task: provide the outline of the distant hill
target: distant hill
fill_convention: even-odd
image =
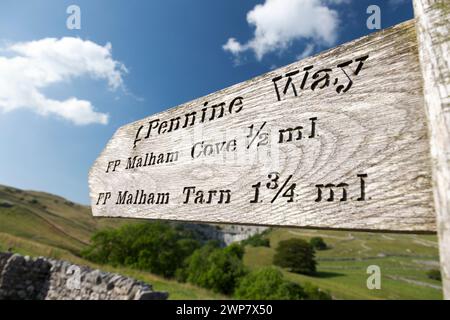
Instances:
[[[95,231],[107,227],[115,227],[127,221],[120,219],[99,219],[93,217],[89,207],[77,204],[58,196],[42,192],[30,191],[26,191],[15,188],[0,185],[0,233],[4,233],[34,241],[40,243],[60,248],[76,254],[86,245],[89,243],[90,238]]]

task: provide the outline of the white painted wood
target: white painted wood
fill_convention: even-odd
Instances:
[[[414,20],[394,27],[354,41],[255,78],[125,126],[118,129],[90,171],[89,181],[93,215],[107,217],[127,217],[221,223],[232,223],[370,230],[435,231],[435,219],[431,180],[431,165]],[[231,190],[231,203],[193,203],[191,197],[186,205],[183,187],[195,186],[196,190]],[[169,193],[169,204],[117,204],[118,191],[135,193],[138,189],[150,193]],[[214,143],[236,139],[235,151],[192,160],[190,153],[192,146],[199,142]],[[149,153],[164,154],[179,151],[178,161],[125,170],[127,158]],[[223,117],[200,123],[202,107],[207,100],[210,106],[224,102],[226,107]],[[311,76],[321,68],[332,68],[329,87],[311,89]],[[170,121],[194,111],[198,112],[195,124],[167,133]],[[279,129],[302,127],[302,139],[279,144]],[[271,183],[267,189],[268,175],[272,171],[280,172],[279,187],[292,175],[282,192]],[[337,65],[352,60],[352,65],[344,68],[354,83],[348,91],[338,93],[338,86],[349,84],[346,76]],[[167,127],[161,127],[161,135],[153,129],[149,138],[145,140],[150,120],[168,121]],[[296,97],[291,86],[283,93],[287,80],[286,73],[300,71],[292,77],[298,93]],[[265,124],[248,150],[249,126],[254,125],[255,132]],[[254,196],[254,184],[261,182],[259,203],[250,203]],[[304,67],[313,66],[304,90],[300,89],[305,72]],[[287,202],[290,198],[281,196],[296,182],[293,202]],[[243,105],[235,105],[230,115],[227,108],[236,97],[243,97]],[[357,174],[364,174],[365,201],[358,201],[361,191],[361,179]],[[334,200],[328,201],[330,194],[326,184],[334,184]],[[283,76],[278,82],[280,100],[276,94],[273,78]],[[110,198],[104,203],[98,195],[110,192]],[[317,201],[319,188],[315,185],[323,185],[321,201]],[[115,172],[111,172],[116,159],[121,161]],[[344,198],[343,188],[347,191],[347,201],[339,201]],[[362,65],[357,60],[368,55]],[[312,122],[316,131],[312,134]]]
[[[426,109],[429,121],[431,153],[433,166],[433,181],[439,240],[444,297],[450,300],[450,1],[414,0],[414,7],[417,23],[417,32],[419,45],[420,59],[424,81],[424,93]]]

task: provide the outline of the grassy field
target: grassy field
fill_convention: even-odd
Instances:
[[[437,241],[436,236],[432,235],[391,234],[377,233],[288,229],[274,229],[269,235],[271,242],[271,248],[257,247],[247,247],[244,259],[246,265],[252,268],[272,265],[272,259],[278,242],[290,238],[301,238],[309,241],[310,237],[321,236],[331,248],[323,251],[318,251],[316,255],[318,263],[318,276],[314,277],[295,274],[283,271],[288,279],[299,283],[310,282],[331,293],[334,298],[339,299],[442,299],[441,285],[439,281],[428,279],[425,272],[432,268],[439,268]],[[381,270],[381,290],[368,290],[366,283],[369,274],[365,273],[369,265],[378,265]]]
[[[250,269],[259,267],[272,265],[272,258],[279,241],[291,238],[300,238],[308,240],[314,236],[322,236],[331,249],[317,252],[318,268],[318,276],[312,277],[290,273],[283,270],[287,278],[300,284],[308,282],[330,292],[335,299],[441,299],[441,283],[427,278],[426,271],[432,268],[439,268],[436,235],[426,235],[392,234],[340,231],[322,231],[283,228],[272,230],[269,234],[272,248],[256,247],[246,247],[244,262]],[[19,253],[34,256],[47,256],[113,272],[117,272],[143,280],[153,285],[156,290],[162,290],[170,293],[170,299],[217,299],[226,297],[198,287],[169,280],[148,273],[125,268],[116,268],[95,265],[79,257],[80,250],[84,248],[95,231],[109,227],[117,227],[124,223],[135,222],[135,220],[113,219],[97,219],[92,217],[89,207],[78,205],[60,197],[45,193],[21,190],[0,185],[0,250],[4,251],[10,248]],[[381,290],[369,290],[366,285],[367,275],[366,270],[369,265],[378,265],[381,269],[382,277]]]

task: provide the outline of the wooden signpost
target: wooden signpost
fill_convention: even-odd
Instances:
[[[449,297],[450,230],[449,203],[450,168],[449,105],[448,11],[433,1],[421,0],[415,2],[416,19],[359,39],[177,107],[122,127],[117,131],[91,169],[89,177],[93,215],[103,217],[125,217],[202,222],[346,229],[428,232],[439,231],[445,295]]]
[[[424,90],[425,106],[428,122],[433,174],[433,185],[439,242],[444,297],[450,300],[450,3],[445,0],[413,0],[416,19],[416,26],[419,46],[420,60],[424,83]]]

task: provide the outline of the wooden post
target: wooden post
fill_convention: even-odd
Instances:
[[[433,173],[434,194],[437,218],[437,227],[439,242],[444,298],[450,300],[450,57],[450,22],[450,3],[446,0],[414,0],[414,6],[418,39],[420,61],[424,80],[424,92],[426,111],[428,117]]]

